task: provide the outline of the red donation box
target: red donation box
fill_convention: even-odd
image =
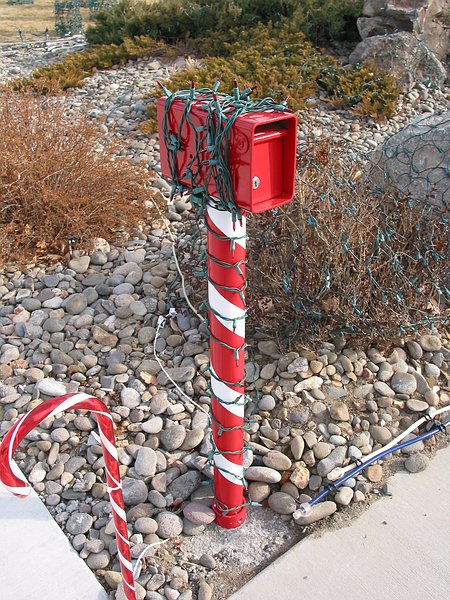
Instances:
[[[243,114],[237,118],[230,131],[228,143],[228,167],[231,174],[234,198],[240,209],[253,213],[261,213],[279,207],[291,201],[294,195],[297,133],[297,117],[292,113],[273,110]],[[200,99],[192,103],[189,115],[190,124],[183,117],[186,105],[184,101],[178,99],[172,102],[167,118],[167,131],[176,137],[180,134],[181,147],[176,153],[176,168],[179,182],[188,187],[192,188],[192,181],[186,168],[198,151],[196,147],[196,136],[193,127],[197,129],[205,126],[207,118],[207,102]],[[159,136],[161,147],[161,168],[163,176],[172,179],[168,156],[169,150],[163,147],[164,141],[163,126],[166,98],[162,97],[157,102]],[[199,161],[194,166],[199,169],[197,185],[204,183],[207,168],[201,163],[208,160],[209,154],[205,135],[205,142],[199,156]],[[208,184],[208,194],[213,197],[218,196],[213,179],[211,177]]]

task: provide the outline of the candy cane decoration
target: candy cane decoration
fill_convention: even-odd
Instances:
[[[17,496],[24,497],[30,493],[30,486],[13,460],[13,454],[24,437],[35,427],[45,420],[67,410],[74,409],[87,410],[96,415],[104,458],[107,483],[115,528],[118,554],[121,570],[125,595],[127,600],[136,600],[136,596],[133,577],[133,568],[131,562],[126,517],[123,500],[118,458],[114,436],[113,420],[104,403],[100,399],[81,393],[61,396],[47,401],[36,407],[19,419],[7,433],[0,447],[0,480],[8,490]]]
[[[246,269],[246,218],[233,222],[232,213],[209,205],[207,210],[208,286],[210,337],[211,382],[214,452],[214,499],[213,507],[216,514],[216,523],[225,528],[236,528],[244,523],[246,515],[244,493],[244,477],[243,458],[245,397],[244,393],[245,305]]]

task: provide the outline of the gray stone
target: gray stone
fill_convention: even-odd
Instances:
[[[195,375],[195,368],[190,366],[186,367],[181,367],[167,368],[166,372],[160,372],[158,376],[158,383],[161,385],[167,385],[170,381],[169,376],[175,383],[183,383],[192,380]]]
[[[187,504],[183,509],[183,515],[193,523],[199,525],[207,525],[215,520],[215,515],[214,511],[205,504],[199,501],[195,501]]]
[[[64,470],[65,472],[73,474],[83,468],[86,463],[86,459],[84,457],[80,456],[73,456],[68,459],[64,464]]]
[[[87,533],[91,528],[93,524],[93,519],[91,515],[84,513],[74,512],[69,518],[66,523],[65,527],[68,533],[75,535]]]
[[[411,473],[416,473],[425,470],[429,463],[429,460],[427,456],[423,454],[411,454],[405,461],[405,469]]]
[[[392,434],[387,428],[380,426],[376,425],[372,425],[369,429],[370,434],[377,443],[384,445],[389,442],[392,438]]]
[[[181,447],[186,437],[186,432],[185,428],[181,425],[174,425],[162,431],[159,436],[160,440],[163,445],[168,451],[172,451],[177,449]]]
[[[67,392],[65,384],[61,382],[59,382],[52,378],[41,379],[41,380],[37,382],[36,387],[37,390],[42,393],[49,396],[57,396],[66,394]]]
[[[409,341],[406,343],[408,351],[411,357],[416,360],[420,360],[423,356],[423,352],[422,348],[418,342],[414,341]]]
[[[322,477],[326,477],[334,468],[342,466],[346,457],[346,447],[340,446],[332,451],[330,455],[320,461],[317,465],[317,470],[318,474]]]
[[[153,418],[141,424],[141,429],[145,432],[151,434],[155,434],[159,433],[162,429],[163,425],[163,421],[161,417],[153,417]]]
[[[323,384],[323,379],[318,376],[313,376],[306,379],[296,384],[294,388],[294,393],[298,393],[302,391],[308,391],[320,388]]]
[[[133,506],[138,504],[143,503],[147,500],[147,496],[148,492],[146,484],[141,480],[135,479],[128,477],[124,477],[122,482],[123,486],[123,491],[124,503],[129,506]]]
[[[43,326],[44,331],[46,331],[50,333],[54,333],[59,332],[64,330],[65,326],[65,322],[64,320],[60,318],[56,318],[52,317],[44,321]]]
[[[407,373],[395,373],[392,377],[390,383],[390,387],[397,393],[410,395],[414,393],[417,387],[417,383],[415,378],[413,374]]]
[[[334,401],[347,396],[348,395],[348,391],[341,387],[338,387],[334,385],[331,385],[326,388],[326,392],[329,399],[329,400]]]
[[[346,486],[342,486],[335,495],[335,502],[340,505],[345,506],[349,505],[353,497],[354,493],[352,488]]]
[[[416,82],[432,82],[438,85],[442,85],[446,78],[446,69],[423,42],[419,40],[410,32],[401,31],[387,35],[378,35],[366,38],[356,46],[349,59],[352,64],[370,61],[381,71],[388,72],[394,76],[396,81],[403,91],[408,92]]]
[[[66,312],[72,315],[78,315],[84,311],[87,307],[87,299],[85,295],[81,293],[77,293],[70,296],[64,301],[63,306]]]
[[[276,342],[271,340],[266,340],[258,342],[258,349],[262,354],[270,356],[273,358],[279,358],[279,351],[278,346]]]
[[[307,371],[309,366],[309,364],[307,358],[301,357],[299,357],[292,362],[288,365],[287,370],[290,373],[295,373],[295,374]]]
[[[269,507],[276,512],[280,514],[290,514],[294,513],[297,507],[296,503],[293,497],[287,493],[281,492],[276,492],[269,496],[268,503]]]
[[[384,190],[392,186],[401,193],[421,201],[427,198],[432,202],[444,208],[449,207],[450,197],[450,190],[447,173],[450,168],[450,110],[441,114],[423,115],[417,118],[398,133],[389,138],[382,148],[373,155],[371,159],[372,166],[367,173],[372,185]],[[424,351],[439,351],[442,343],[437,335],[422,335],[419,340],[419,344]],[[415,355],[420,354],[414,350]]]
[[[271,490],[270,485],[266,483],[257,481],[252,481],[249,485],[249,495],[252,501],[257,502],[262,502],[270,496]]]
[[[167,490],[172,496],[175,499],[179,499],[186,500],[201,484],[201,474],[197,471],[189,471],[175,479],[168,487]]]
[[[250,481],[255,481],[267,483],[278,483],[281,479],[281,473],[269,467],[251,466],[246,470],[245,474],[245,478]]]
[[[165,539],[174,538],[178,537],[181,533],[183,529],[183,523],[182,519],[173,513],[167,511],[163,511],[156,516],[156,521],[158,525],[157,533],[159,537]]]
[[[46,472],[43,467],[43,463],[42,462],[38,462],[33,468],[28,477],[29,481],[33,484],[35,484],[41,482],[45,479],[46,475]]]
[[[89,567],[94,570],[101,569],[105,569],[108,565],[110,561],[110,555],[105,549],[100,552],[96,553],[92,553],[87,557],[86,562]]]
[[[90,256],[81,256],[73,258],[69,261],[69,268],[77,273],[81,274],[85,273],[88,269],[90,264]]]
[[[263,458],[263,462],[265,466],[274,469],[278,471],[284,471],[290,469],[292,463],[290,459],[286,455],[281,452],[270,450]]]
[[[139,449],[136,457],[135,466],[136,473],[145,477],[154,477],[156,470],[157,456],[154,450],[148,447],[144,447]]]
[[[156,533],[158,526],[157,522],[153,518],[147,517],[140,517],[135,521],[134,525],[134,529],[138,532],[146,535]]]
[[[81,431],[88,432],[94,429],[95,425],[88,416],[77,415],[74,420],[72,424],[76,427],[75,428]]]
[[[425,376],[431,379],[438,380],[441,372],[439,367],[432,363],[425,363],[424,368]]]
[[[318,442],[313,448],[313,452],[315,457],[319,460],[321,460],[325,458],[330,454],[332,450],[332,446],[329,444],[325,442]]]
[[[266,411],[270,411],[274,409],[276,405],[276,402],[272,395],[265,395],[260,398],[258,405],[259,410]]]
[[[394,390],[385,383],[381,381],[375,381],[374,384],[374,390],[379,394],[386,397],[391,397],[395,396],[395,394]]]
[[[379,370],[377,374],[377,377],[379,381],[386,382],[390,380],[393,375],[394,371],[392,366],[390,364],[386,362],[382,362],[379,366]]]
[[[212,595],[213,591],[211,586],[205,581],[201,581],[199,585],[198,592],[198,597],[197,595],[198,600],[212,600]]]
[[[329,501],[323,501],[325,502],[320,502],[312,506],[310,514],[306,516],[296,516],[294,512],[294,520],[297,524],[301,526],[305,526],[318,521],[331,515],[337,510],[337,506],[335,502]]]
[[[208,554],[202,554],[198,560],[199,564],[207,568],[211,569],[215,569],[217,565],[217,563],[213,556],[212,556]]]
[[[20,355],[19,349],[17,347],[10,344],[5,344],[1,347],[0,364],[8,364],[13,361],[19,359]]]
[[[428,410],[429,406],[428,402],[419,400],[417,399],[410,399],[406,402],[406,406],[410,411],[415,412],[423,412]]]
[[[295,460],[300,460],[303,454],[305,443],[303,437],[300,435],[296,435],[291,442],[290,447],[293,456]]]

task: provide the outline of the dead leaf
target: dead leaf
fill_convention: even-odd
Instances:
[[[169,322],[172,329],[174,331],[177,333],[183,334],[180,328],[178,326],[175,318],[172,317]]]

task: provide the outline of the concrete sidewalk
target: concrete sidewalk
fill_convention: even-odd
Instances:
[[[0,484],[0,600],[33,600],[40,598],[47,600],[108,600],[108,595],[84,562],[73,549],[69,542],[37,495],[32,491],[29,497],[25,499],[15,497]]]
[[[308,538],[300,542],[228,599],[231,600],[302,600],[355,600],[359,598],[366,600],[442,600],[450,598],[450,447],[438,452],[426,470],[418,474],[398,473],[389,480],[394,494],[391,498],[383,498],[373,504],[351,527],[326,533],[318,539]]]

